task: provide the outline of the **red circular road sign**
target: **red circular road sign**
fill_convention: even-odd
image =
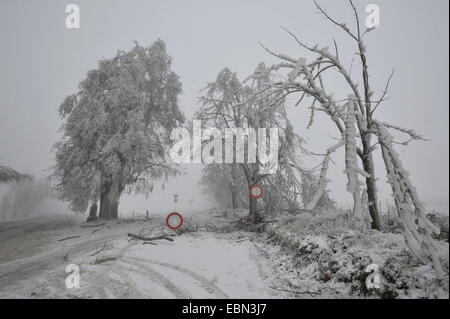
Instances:
[[[180,214],[176,212],[173,212],[169,214],[166,219],[166,223],[169,228],[175,230],[181,227],[183,223],[183,219],[181,215],[182,214]],[[171,225],[169,221],[173,216],[177,216],[180,220],[178,225],[174,226]]]
[[[250,194],[253,198],[257,199],[263,196],[263,190],[261,186],[259,185],[253,185],[250,190]]]

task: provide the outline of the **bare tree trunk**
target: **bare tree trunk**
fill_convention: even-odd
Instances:
[[[103,187],[100,197],[100,205],[99,218],[109,219],[110,205],[110,203],[108,197],[109,192],[106,186]]]
[[[378,209],[378,205],[377,192],[375,178],[375,170],[373,161],[373,157],[370,148],[370,134],[365,134],[362,138],[363,153],[362,160],[363,167],[365,172],[371,176],[366,177],[366,183],[368,199],[368,209],[372,220],[371,225],[372,229],[375,229],[380,231],[384,230]]]
[[[252,197],[250,191],[250,187],[249,189],[249,219],[254,222],[256,223],[258,220],[259,219],[257,207],[257,199],[256,199]]]
[[[238,204],[237,199],[238,190],[236,186],[231,183],[228,184],[231,195],[232,207],[233,209],[237,209],[239,208]]]
[[[254,177],[258,175],[256,174],[251,174],[249,169],[246,165],[242,165],[247,182],[249,197],[249,219],[255,223],[259,222],[259,217],[257,207],[257,199],[253,198],[251,195],[251,188],[257,183],[257,179]]]
[[[233,179],[233,182],[228,184],[230,185],[229,186],[232,198],[232,207],[233,209],[237,209],[239,208],[237,198],[237,196],[239,189],[237,181],[239,177],[239,175],[237,171],[237,164],[235,164],[233,163],[231,167],[231,175]]]
[[[97,204],[95,201],[91,206],[89,211],[89,215],[87,219],[87,222],[93,221],[97,219],[97,211],[98,209]]]
[[[105,219],[118,219],[118,208],[121,191],[115,191],[111,185],[105,185],[102,190],[100,200],[100,212],[99,217]]]
[[[237,201],[237,194],[236,190],[232,190],[231,192],[232,202],[232,208],[234,209],[238,209],[239,207]]]

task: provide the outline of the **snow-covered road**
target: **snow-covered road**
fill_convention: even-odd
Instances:
[[[96,227],[90,227],[73,217],[64,218],[48,218],[3,224],[0,229],[0,298],[20,297],[53,298],[67,297],[72,298],[267,298],[276,297],[275,292],[268,288],[270,271],[252,242],[242,234],[217,234],[202,231],[175,236],[174,241],[158,241],[153,245],[136,240],[129,241],[126,236],[127,232],[141,233],[148,228],[167,231],[162,220],[135,222],[112,222]],[[64,281],[67,277],[66,268],[70,263],[80,266],[80,288],[67,289]]]

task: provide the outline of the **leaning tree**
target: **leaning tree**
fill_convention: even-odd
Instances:
[[[337,143],[320,156],[324,156],[318,186],[318,191],[311,201],[309,209],[313,208],[327,184],[326,176],[331,154],[341,147],[345,147],[345,171],[348,179],[347,190],[353,194],[355,215],[366,209],[361,203],[366,202],[372,221],[372,228],[383,230],[378,206],[375,170],[373,153],[380,144],[389,182],[392,188],[395,202],[408,247],[423,262],[433,262],[437,270],[442,269],[431,235],[432,232],[440,232],[428,221],[423,207],[398,155],[393,148],[393,140],[389,130],[395,130],[409,135],[408,141],[424,139],[412,130],[402,128],[379,120],[374,117],[376,111],[385,99],[393,72],[392,72],[379,98],[374,98],[369,73],[366,46],[363,39],[371,29],[362,30],[356,5],[350,0],[350,4],[355,18],[355,30],[333,18],[315,1],[319,13],[345,33],[356,44],[357,50],[356,54],[362,66],[359,80],[342,63],[337,44],[334,40],[334,50],[317,46],[309,46],[290,31],[285,29],[301,48],[312,54],[314,58],[309,61],[304,57],[296,58],[274,52],[263,45],[264,49],[279,59],[280,63],[273,65],[269,72],[273,77],[265,73],[254,73],[253,78],[268,79],[265,94],[274,94],[278,100],[280,95],[300,94],[298,103],[310,98],[311,117],[309,125],[313,125],[315,112],[324,112],[335,125],[341,136]],[[348,98],[341,100],[334,98],[324,78],[331,71],[337,71],[349,90]],[[360,174],[365,180],[365,189],[363,189],[359,178]],[[367,200],[361,202],[361,198],[367,196]],[[372,142],[373,137],[377,138],[376,142]],[[357,84],[362,81],[362,88]],[[362,167],[358,166],[361,161]]]
[[[80,83],[78,92],[67,97],[58,110],[60,114],[66,121],[62,128],[64,134],[60,141],[55,144],[56,156],[56,163],[53,176],[57,179],[57,190],[62,199],[70,201],[72,209],[78,211],[85,211],[90,201],[95,202],[100,199],[100,218],[118,218],[118,207],[120,196],[125,191],[150,192],[156,179],[176,174],[178,171],[168,159],[168,151],[171,130],[184,121],[184,117],[178,106],[178,97],[181,92],[181,85],[178,75],[171,70],[171,57],[167,54],[165,44],[162,40],[158,40],[149,47],[144,47],[137,44],[128,52],[120,51],[111,59],[101,60],[97,69],[89,71],[86,79]]]

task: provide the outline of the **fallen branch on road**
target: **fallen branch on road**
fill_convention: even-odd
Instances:
[[[76,235],[78,236],[72,236],[60,239],[61,240],[57,240],[60,242],[71,239],[80,238],[80,235]]]
[[[93,230],[91,233],[93,234],[98,231],[102,230],[104,228],[100,228]]]
[[[111,244],[109,244],[105,241],[104,245],[98,250],[89,256],[94,256],[105,250],[109,250],[113,249],[113,245]]]
[[[169,237],[168,235],[164,235],[152,237],[147,237],[131,233],[128,233],[128,237],[135,239],[144,240],[142,241],[148,242],[156,240],[163,240],[174,241],[173,238]]]
[[[99,227],[105,225],[106,223],[105,221],[104,223],[93,225],[83,225],[79,227],[86,228]]]
[[[96,260],[92,263],[95,264],[100,264],[106,262],[113,261],[118,259],[118,257],[112,256],[101,256],[100,258],[96,258]]]
[[[177,229],[176,232],[176,233],[178,236],[185,233],[190,233],[198,231],[199,227],[194,225],[192,222],[192,217],[184,223],[182,227]]]

